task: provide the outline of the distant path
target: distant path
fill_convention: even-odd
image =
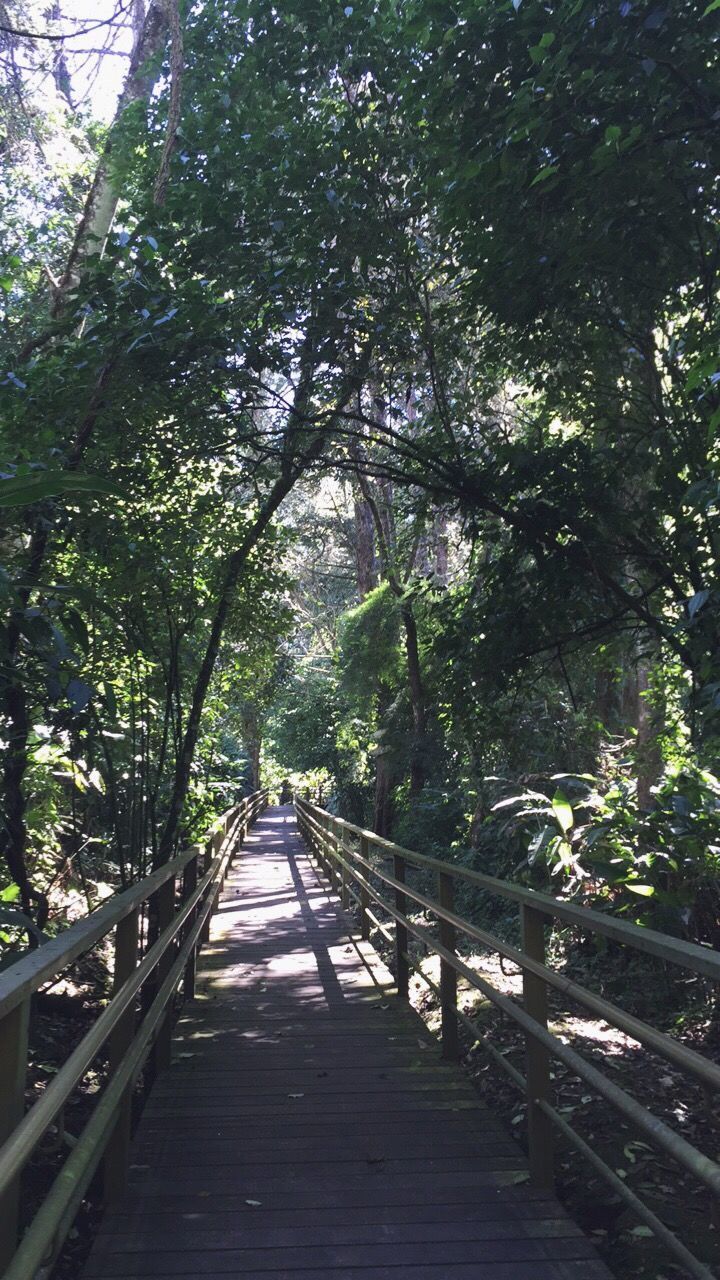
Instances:
[[[253,1280],[610,1280],[609,1273],[554,1199],[521,1184],[526,1168],[516,1145],[486,1109],[458,1068],[446,1066],[418,1016],[392,994],[392,979],[370,947],[351,938],[349,921],[318,881],[297,832],[291,807],[268,809],[253,829],[234,865],[202,961],[197,999],[178,1023],[173,1065],[154,1088],[136,1135],[130,1188],[123,1202],[105,1217],[82,1280],[173,1276]]]

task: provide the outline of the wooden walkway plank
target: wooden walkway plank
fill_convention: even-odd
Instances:
[[[158,1081],[137,1130],[128,1192],[114,1210],[105,1215],[83,1275],[85,1280],[146,1280],[151,1277],[193,1277],[220,1280],[611,1280],[589,1244],[552,1197],[528,1188],[526,1166],[519,1150],[458,1069],[446,1064],[418,1016],[394,994],[391,976],[370,946],[353,937],[338,903],[318,881],[297,833],[291,809],[268,810],[254,827],[230,875],[198,976],[197,999],[188,1006],[176,1029],[173,1065]]]

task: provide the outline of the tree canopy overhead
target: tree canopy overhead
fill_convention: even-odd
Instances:
[[[57,13],[47,28],[28,0],[3,8],[0,89],[4,173],[0,176],[1,417],[3,818],[0,892],[40,928],[62,917],[62,885],[123,882],[166,857],[236,791],[293,770],[378,829],[483,860],[500,841],[528,877],[557,873],[568,890],[606,893],[622,911],[659,911],[668,927],[716,938],[715,854],[720,677],[718,649],[718,148],[717,5],[581,0],[565,4],[364,0],[354,3],[144,5],[99,17],[125,40],[127,76],[110,126],[90,93],[80,105],[77,61],[42,51],[68,42]]]

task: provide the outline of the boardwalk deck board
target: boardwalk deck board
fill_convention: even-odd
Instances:
[[[259,819],[231,873],[198,976],[198,994],[177,1025],[173,1065],[157,1082],[137,1131],[127,1195],[103,1220],[83,1280],[140,1280],[147,1277],[203,1277],[207,1280],[491,1280],[611,1280],[590,1245],[552,1197],[530,1189],[521,1152],[459,1071],[442,1062],[420,1019],[393,994],[391,977],[370,946],[353,938],[337,902],[317,880],[288,809],[274,809]]]

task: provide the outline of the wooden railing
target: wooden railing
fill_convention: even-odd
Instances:
[[[267,803],[267,791],[258,791],[225,814],[205,842],[192,847],[10,967],[0,975],[0,1155],[0,1272],[5,1280],[27,1280],[51,1268],[101,1160],[105,1201],[116,1199],[127,1176],[133,1086],[148,1061],[153,1074],[169,1065],[173,996],[181,985],[185,1000],[194,994],[196,952],[209,933],[210,918],[218,900],[230,862],[254,820]],[[31,998],[45,982],[62,972],[114,930],[113,997],[28,1112],[24,1109]],[[62,1114],[68,1098],[106,1045],[110,1077],[89,1119],[18,1247],[18,1222],[22,1171],[42,1137]],[[139,959],[139,928],[142,915],[153,922],[152,934],[156,939]],[[181,892],[178,897],[176,882],[181,875]]]
[[[410,969],[435,992],[441,1006],[443,1055],[454,1060],[459,1052],[458,1023],[463,1024],[527,1098],[530,1178],[538,1188],[553,1188],[553,1132],[556,1128],[694,1278],[713,1280],[713,1274],[607,1164],[551,1102],[551,1060],[558,1059],[653,1144],[714,1193],[720,1195],[720,1167],[547,1028],[548,987],[601,1018],[699,1082],[707,1100],[720,1085],[720,1066],[545,964],[545,926],[553,920],[606,938],[715,981],[720,980],[720,953],[527,888],[405,849],[296,797],[295,804],[301,834],[347,908],[353,900],[359,909],[362,938],[369,938],[372,926],[394,945],[396,990],[407,998]],[[480,1027],[457,1006],[457,976],[482,993],[503,1014],[524,1031],[526,1050],[525,1076],[492,1044]],[[453,904],[458,882],[518,904],[522,942],[520,950],[458,915]],[[520,967],[523,979],[522,1005],[498,990],[458,956],[455,943],[459,933]],[[439,987],[425,974],[410,953],[409,936],[441,960]],[[413,869],[435,878],[437,893],[435,898],[407,883]],[[420,912],[435,918],[438,936],[415,918]],[[371,903],[391,918],[391,927],[372,912]],[[390,902],[378,885],[393,891]]]

